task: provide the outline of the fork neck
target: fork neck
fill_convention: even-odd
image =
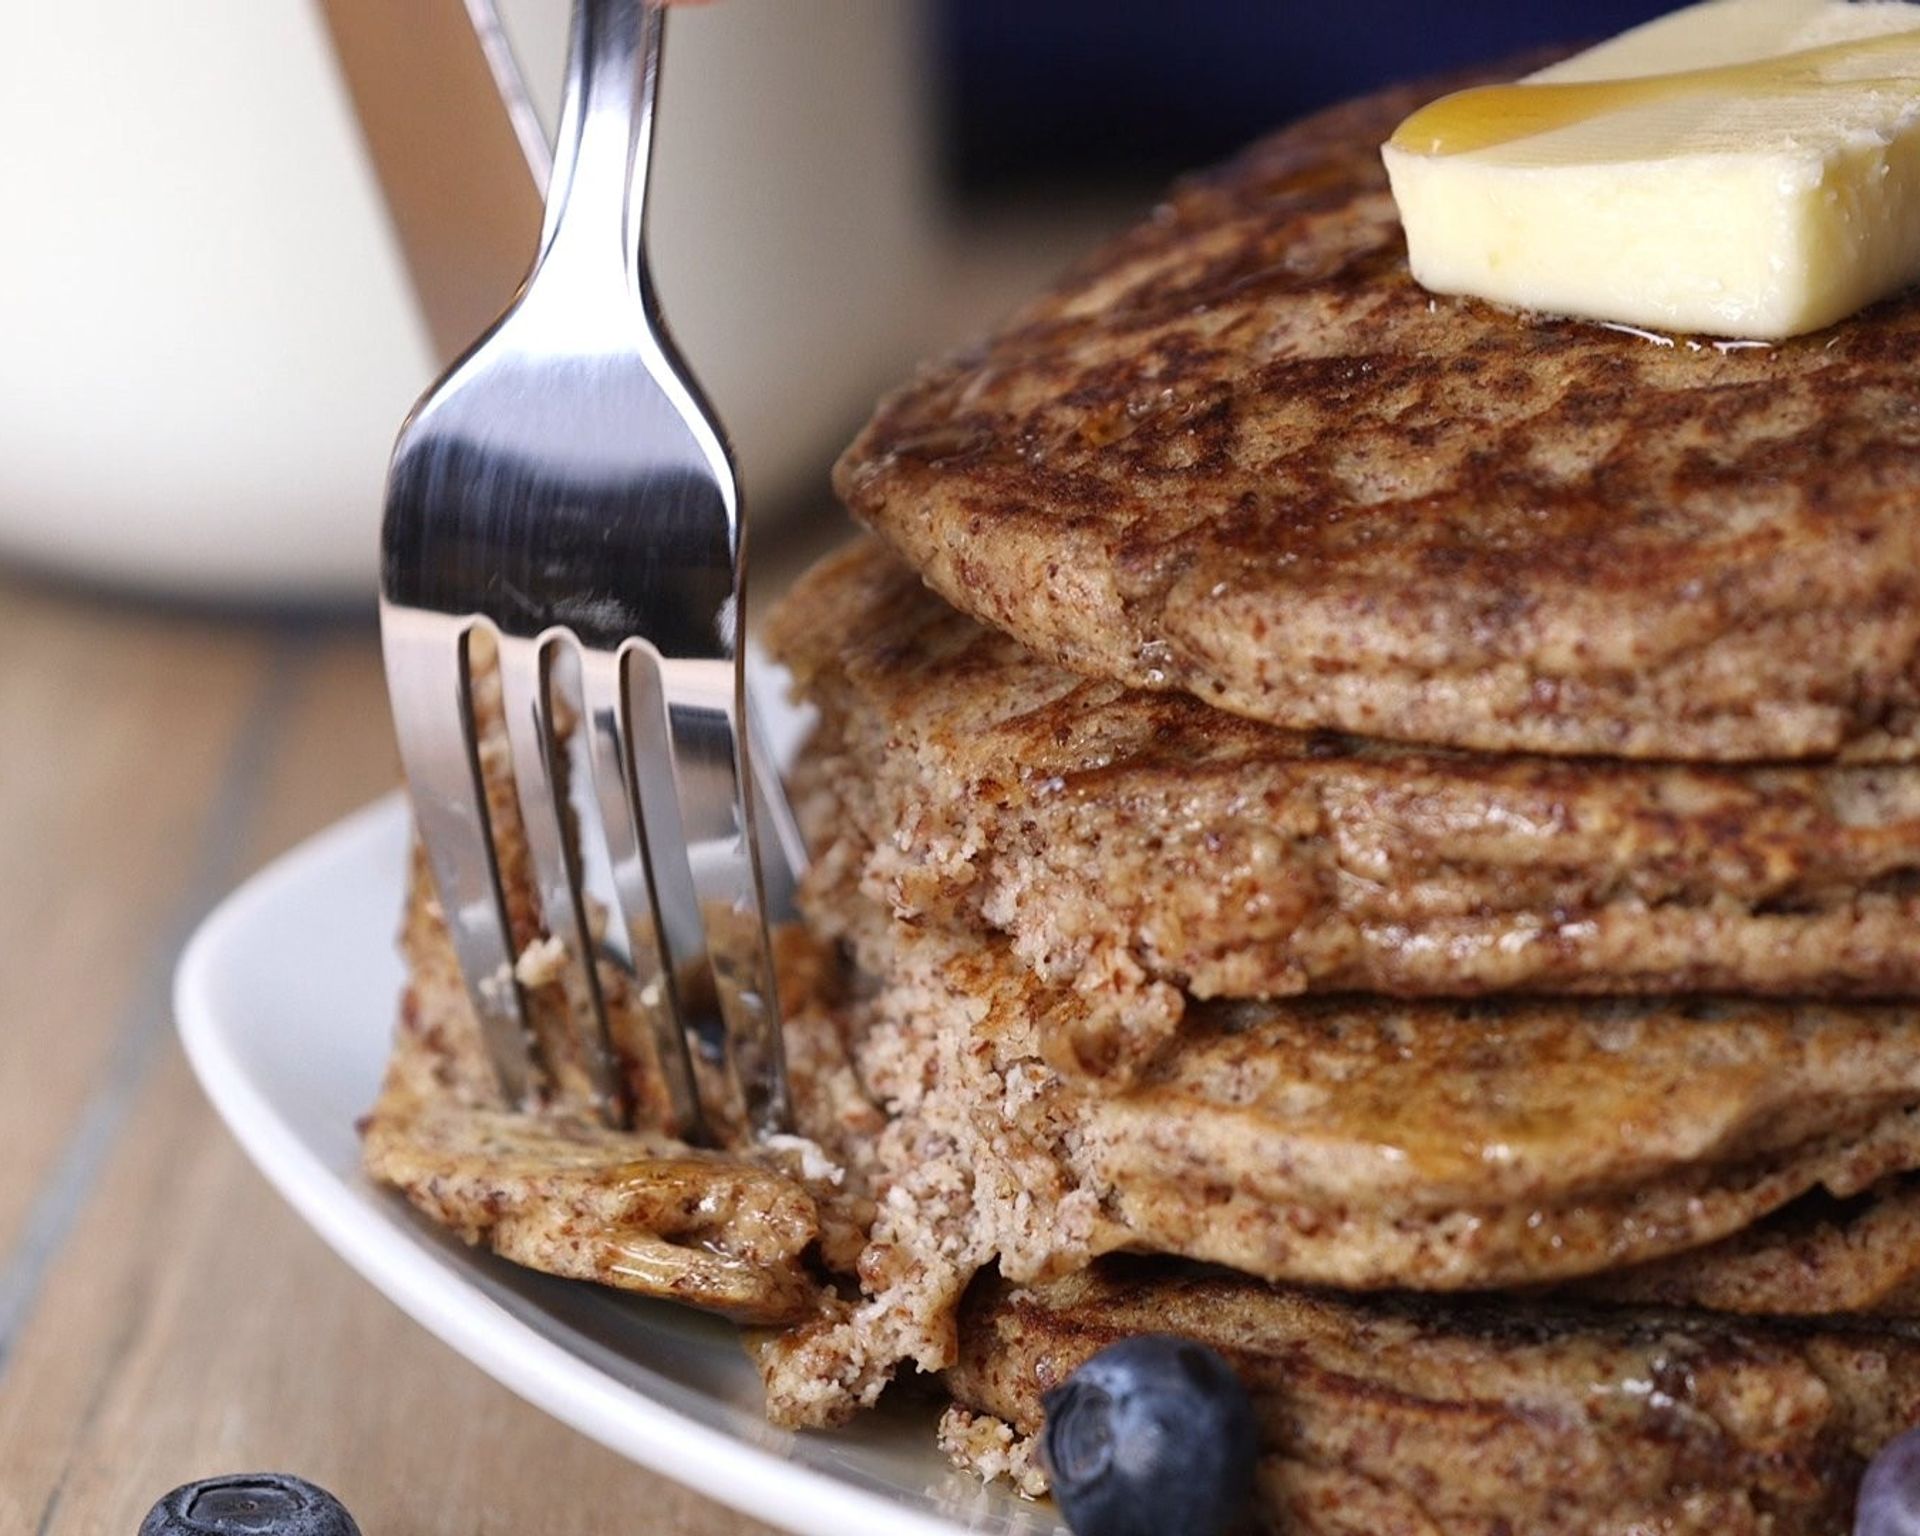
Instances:
[[[574,0],[568,67],[552,175],[548,187],[538,266],[584,264],[588,270],[618,270],[642,292],[649,286],[645,241],[645,218],[652,143],[652,128],[664,29],[664,9],[658,0]]]

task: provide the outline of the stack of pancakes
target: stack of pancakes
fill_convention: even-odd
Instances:
[[[1862,1461],[1920,1415],[1920,1004],[1920,474],[1920,300],[1903,299],[1774,349],[1670,343],[1429,297],[1412,283],[1375,147],[1432,89],[1387,93],[1308,121],[1194,183],[980,348],[932,368],[885,404],[839,467],[840,492],[874,534],[812,572],[775,612],[768,637],[821,717],[793,782],[818,857],[804,895],[817,946],[793,963],[788,1009],[804,1143],[715,1155],[492,1106],[438,915],[416,877],[408,1024],[368,1140],[370,1166],[439,1217],[525,1261],[781,1323],[756,1343],[777,1419],[827,1424],[874,1400],[904,1363],[946,1374],[950,1448],[1037,1486],[1027,1446],[1045,1389],[1117,1335],[1174,1328],[1224,1348],[1249,1380],[1265,1425],[1262,1508],[1277,1529],[1340,1536],[1843,1532]],[[649,1074],[638,1027],[622,1035],[642,1103]]]
[[[1180,1322],[1263,1364],[1279,1500],[1305,1530],[1831,1529],[1845,1523],[1845,1464],[1920,1415],[1920,1366],[1894,1317],[1919,1310],[1920,1013],[1920,784],[1913,713],[1920,676],[1920,305],[1909,300],[1777,349],[1670,343],[1431,298],[1413,285],[1374,151],[1416,97],[1402,93],[1325,115],[1194,184],[979,348],[932,368],[887,402],[839,466],[839,490],[876,536],[815,571],[776,613],[770,638],[823,719],[796,778],[821,852],[807,914],[853,954],[871,1023],[854,1056],[883,1103],[933,1129],[901,1184],[967,1207],[938,1251],[995,1266],[1003,1288],[975,1295],[952,1383],[961,1402],[1035,1429],[1038,1391],[1113,1332]],[[1158,1261],[1057,1279],[1116,1248],[1227,1267],[1246,1280]],[[1314,1513],[1319,1495],[1364,1485],[1367,1515]],[[1748,1349],[1793,1357],[1795,1385],[1758,1367]],[[1439,1438],[1438,1464],[1417,1465],[1405,1437]]]

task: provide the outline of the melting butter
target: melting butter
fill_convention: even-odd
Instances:
[[[1431,290],[1660,330],[1771,340],[1817,329],[1920,279],[1920,6],[1899,0],[1709,0],[1633,31],[1522,82],[1457,93],[1418,110],[1382,150],[1406,231],[1414,276]]]

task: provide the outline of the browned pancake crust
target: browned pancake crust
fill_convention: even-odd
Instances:
[[[1715,1246],[1594,1279],[1577,1288],[1580,1293],[1601,1301],[1699,1308],[1719,1312],[1780,1316],[1833,1314],[1920,1317],[1920,1183],[1910,1177],[1846,1202],[1817,1193]]]
[[[1262,1286],[1233,1276],[1159,1265],[1126,1265],[1083,1274],[1033,1291],[983,1284],[964,1309],[958,1365],[945,1378],[958,1401],[1034,1434],[1042,1424],[1041,1396],[1102,1346],[1135,1333],[1174,1332],[1222,1349],[1252,1393],[1263,1433],[1258,1502],[1264,1528],[1305,1536],[1845,1536],[1862,1463],[1891,1437],[1920,1421],[1920,1342],[1905,1330],[1769,1326],[1655,1314],[1605,1314],[1509,1301],[1487,1305],[1360,1301]]]
[[[856,864],[865,893],[909,920],[984,922],[1010,932],[1019,955],[1049,980],[1073,980],[1121,1010],[1176,1007],[1170,988],[1205,996],[1284,996],[1309,989],[1468,995],[1499,990],[1646,991],[1723,990],[1784,994],[1910,995],[1920,984],[1920,897],[1909,888],[1920,865],[1920,768],[1712,767],[1423,751],[1285,730],[1222,714],[1187,698],[1076,678],[950,608],[875,541],[863,541],[816,567],[772,613],[766,636],[824,719],[798,770],[823,858]]]
[[[1439,85],[1395,88],[1305,121],[1193,182],[980,346],[933,366],[888,400],[837,467],[839,492],[952,602],[1078,673],[1191,692],[1225,708],[1283,724],[1485,749],[1741,760],[1847,753],[1862,759],[1912,756],[1920,608],[1920,297],[1896,299],[1815,335],[1763,349],[1656,343],[1596,326],[1516,316],[1472,300],[1430,297],[1412,281],[1376,145]]]
[[[723,1153],[700,1153],[658,1137],[610,1131],[596,1125],[446,1104],[401,1106],[389,1099],[368,1124],[364,1161],[372,1176],[401,1190],[419,1210],[472,1243],[484,1242],[500,1256],[544,1272],[686,1303],[751,1323],[791,1322],[819,1313],[821,1297],[805,1255],[819,1235],[819,1217],[809,1192],[792,1178]]]

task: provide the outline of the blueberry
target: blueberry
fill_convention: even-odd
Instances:
[[[169,1492],[153,1506],[141,1523],[138,1536],[299,1536],[360,1536],[358,1527],[346,1509],[332,1494],[298,1477],[274,1473],[226,1475],[189,1483]]]
[[[1867,1469],[1859,1491],[1853,1536],[1920,1536],[1920,1428],[1897,1437],[1882,1448]]]
[[[1257,1453],[1256,1423],[1250,1399],[1225,1359],[1206,1346],[1170,1335],[1132,1337],[1098,1352],[1042,1401],[1047,1415],[1040,1448],[1061,1510],[1075,1536],[1217,1536],[1230,1528],[1251,1494]]]

